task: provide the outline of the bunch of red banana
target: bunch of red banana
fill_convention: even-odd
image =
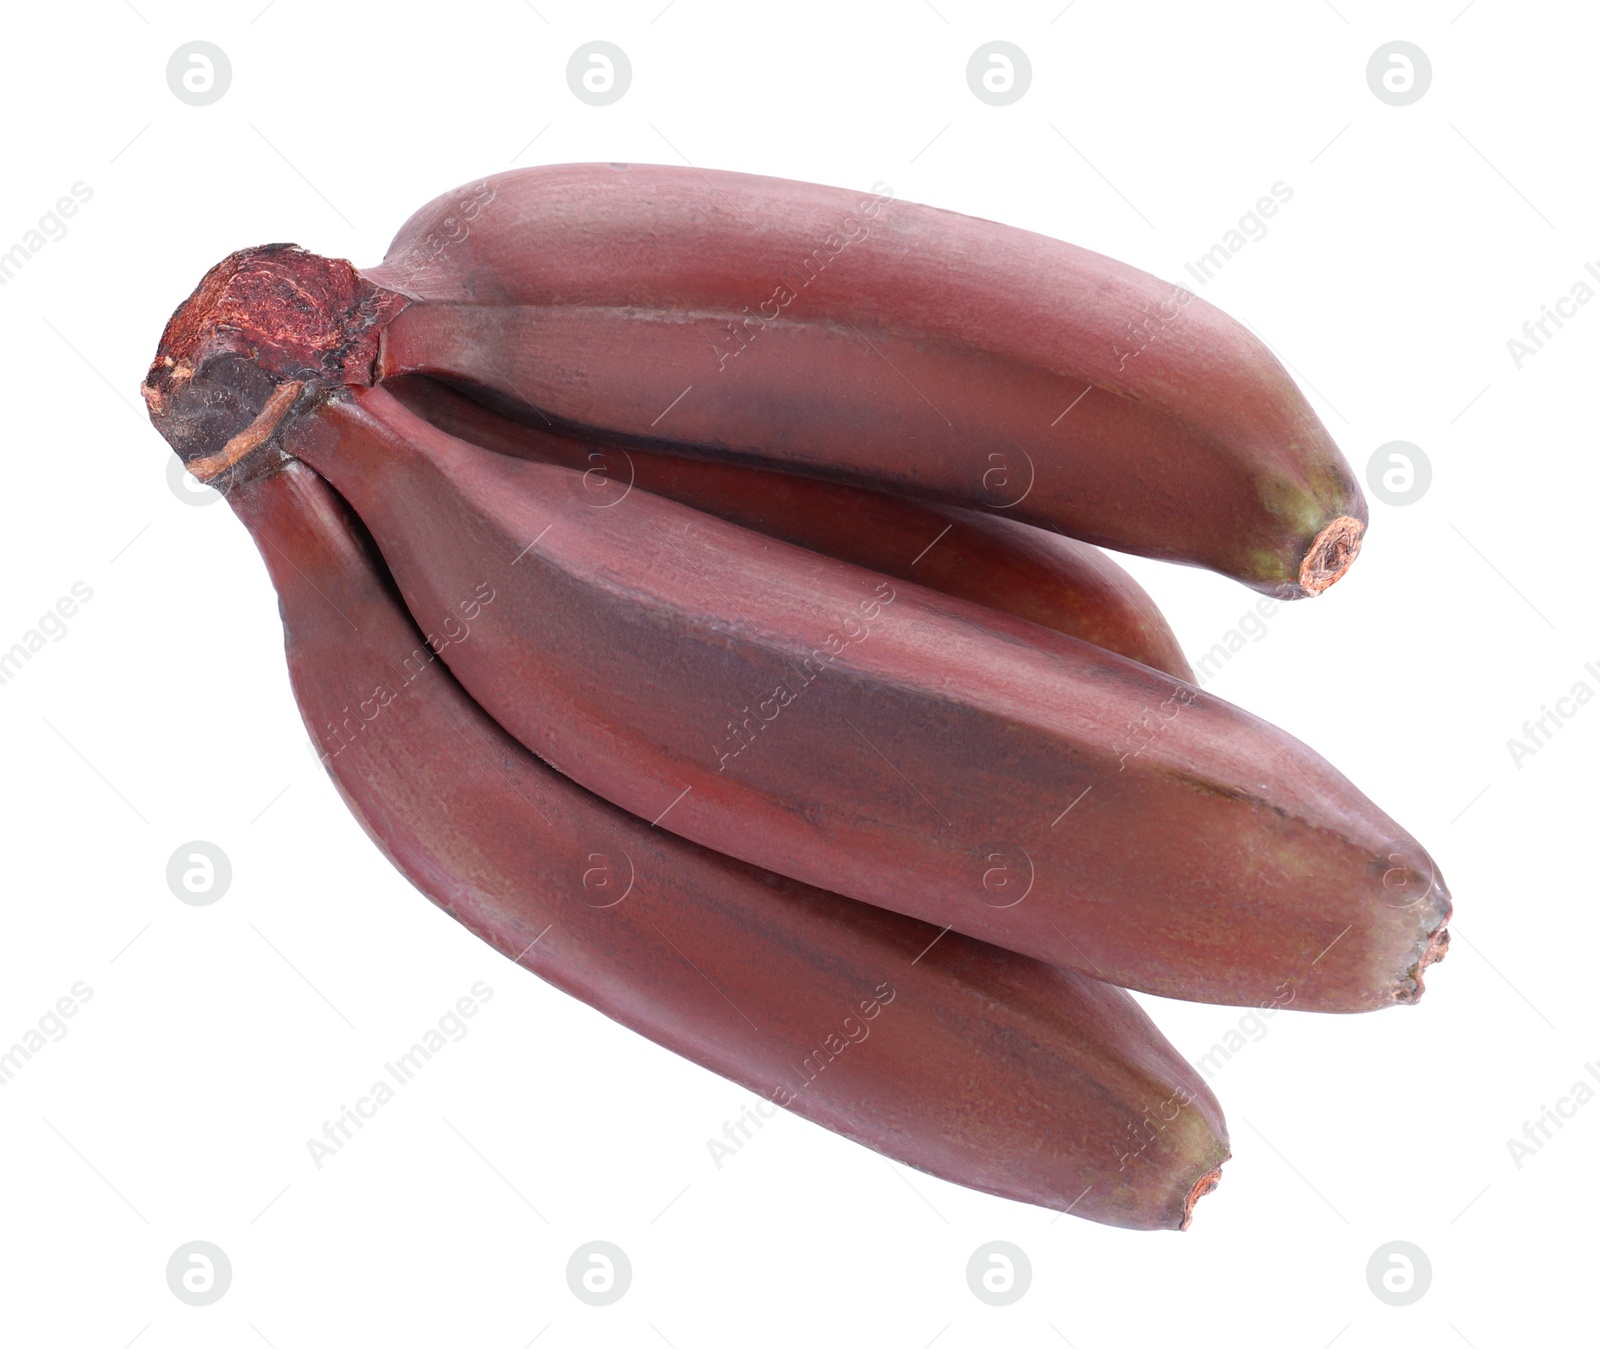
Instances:
[[[1207,1001],[1360,1012],[1418,998],[1423,969],[1445,949],[1449,897],[1424,849],[1321,758],[1283,732],[1200,690],[1154,603],[1092,543],[1210,567],[1283,597],[1318,593],[1354,558],[1366,512],[1347,465],[1281,367],[1246,331],[1204,302],[1108,259],[1010,228],[873,196],[730,174],[600,164],[514,171],[439,200],[404,226],[384,265],[364,272],[283,244],[242,251],[215,267],[170,321],[144,390],[153,421],[195,474],[221,488],[258,541],[280,596],[295,694],[341,793],[373,838],[420,889],[509,956],[651,1038],[844,1135],[953,1181],[1125,1226],[1182,1226],[1228,1152],[1220,1107],[1122,989]]]

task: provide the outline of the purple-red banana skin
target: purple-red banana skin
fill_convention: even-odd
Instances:
[[[316,396],[283,423],[281,446],[329,478],[373,533],[410,610],[474,700],[521,742],[570,777],[643,819],[751,863],[1135,989],[1202,1001],[1358,1012],[1418,998],[1423,967],[1441,951],[1450,898],[1425,850],[1326,762],[1287,734],[1184,682],[1040,626],[782,543],[643,491],[598,510],[576,471],[501,456],[443,434],[375,386]],[[499,598],[460,640],[460,609],[486,583]]]
[[[310,470],[295,462],[232,485],[227,499],[255,536],[279,594],[291,677],[303,715],[337,787],[370,836],[417,888],[500,952],[630,1028],[761,1096],[911,1166],[980,1190],[1131,1228],[1179,1228],[1228,1155],[1225,1125],[1213,1095],[1125,992],[955,935],[758,870],[658,830],[605,803],[538,762],[474,703],[427,646],[342,500]],[[486,598],[459,643],[471,646],[503,601]]]
[[[543,427],[553,422],[686,453],[736,457],[1006,514],[1118,550],[1208,567],[1284,599],[1320,591],[1345,571],[1368,517],[1353,471],[1282,365],[1243,325],[1191,293],[1118,261],[1029,231],[869,193],[736,173],[650,165],[574,164],[510,170],[436,199],[403,225],[382,265],[363,272],[373,283],[411,299],[382,333],[378,376],[420,371],[453,381]]]
[[[510,420],[434,381],[407,377],[384,385],[406,406],[450,434],[497,452],[559,464],[581,471],[598,507],[611,508],[633,489],[651,491],[754,530],[894,577],[1007,612],[1081,639],[1193,683],[1195,675],[1158,606],[1130,574],[1094,546],[993,515],[906,499],[857,487],[727,462],[712,462],[554,435]]]

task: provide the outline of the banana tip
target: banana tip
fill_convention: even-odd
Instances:
[[[1192,1220],[1194,1207],[1200,1199],[1217,1188],[1221,1174],[1221,1165],[1219,1164],[1198,1178],[1189,1191],[1184,1201],[1182,1220],[1179,1225],[1179,1230],[1187,1230]]]
[[[1449,949],[1450,935],[1447,927],[1441,925],[1430,937],[1420,957],[1396,996],[1398,1001],[1414,1004],[1419,1001],[1424,991],[1423,973],[1431,965],[1443,959]]]
[[[1301,589],[1308,595],[1318,595],[1338,581],[1345,573],[1358,555],[1364,530],[1363,522],[1350,516],[1340,516],[1327,525],[1316,537],[1302,560],[1298,578]]]

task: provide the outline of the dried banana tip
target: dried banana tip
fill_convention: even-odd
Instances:
[[[1327,525],[1316,537],[1302,560],[1298,579],[1301,589],[1308,595],[1318,595],[1335,583],[1344,575],[1359,553],[1364,527],[1361,521],[1349,516],[1340,516]]]
[[[1178,1230],[1187,1230],[1192,1219],[1194,1208],[1199,1199],[1213,1191],[1219,1184],[1222,1166],[1218,1165],[1199,1177],[1188,1193],[1184,1201],[1183,1216]]]
[[[1420,999],[1424,990],[1423,973],[1429,966],[1443,959],[1448,950],[1450,939],[1448,928],[1442,926],[1432,934],[1411,976],[1410,991],[1402,995],[1401,1000],[1414,1003]]]

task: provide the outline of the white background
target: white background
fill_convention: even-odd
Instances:
[[[0,1243],[0,1338],[19,1345],[790,1345],[1441,1345],[1502,1346],[1591,1337],[1599,1101],[1585,1106],[1519,1167],[1506,1144],[1600,1062],[1594,1003],[1594,703],[1518,767],[1506,741],[1600,663],[1591,574],[1597,489],[1593,397],[1600,303],[1587,306],[1518,369],[1506,342],[1600,262],[1600,205],[1593,168],[1595,13],[1579,5],[1291,0],[1220,5],[890,0],[785,5],[468,0],[442,5],[106,2],[9,8],[2,56],[7,168],[0,251],[19,241],[79,181],[93,198],[0,288],[8,472],[0,649],[81,581],[93,596],[1,691],[8,840],[0,939],[0,1046],[23,1034],[79,980],[93,998],[0,1092],[0,1146],[7,1160]],[[1420,1007],[1351,1018],[1281,1013],[1210,1079],[1228,1113],[1235,1156],[1187,1234],[1121,1232],[954,1188],[783,1115],[719,1171],[705,1146],[748,1095],[637,1038],[504,962],[411,891],[358,830],[310,754],[286,681],[274,598],[250,540],[225,507],[184,503],[136,394],[165,318],[212,262],[243,245],[286,239],[370,265],[411,210],[445,189],[514,165],[581,160],[683,161],[894,193],[1063,237],[1186,284],[1258,329],[1290,365],[1359,473],[1385,441],[1421,446],[1434,480],[1415,505],[1374,505],[1369,541],[1351,576],[1320,600],[1282,607],[1208,685],[1314,744],[1432,849],[1457,899],[1456,943]],[[305,1142],[478,979],[495,997],[409,1091],[319,1172]],[[1132,560],[1196,660],[1255,603],[1252,593],[1219,577]],[[180,905],[166,884],[167,859],[189,840],[213,841],[232,859],[232,888],[210,908]],[[634,1265],[627,1296],[596,1310],[567,1290],[567,1255],[591,1238],[617,1243]],[[216,1305],[193,1309],[167,1290],[167,1256],[195,1238],[228,1252],[234,1281]],[[1012,1307],[986,1307],[967,1289],[967,1257],[994,1238],[1027,1251],[1034,1283]],[[565,82],[568,56],[597,37],[625,49],[633,84],[611,107],[585,106]],[[1029,54],[1032,86],[1009,107],[985,106],[965,83],[970,54],[999,37]],[[1395,38],[1420,45],[1434,70],[1424,98],[1395,108],[1368,89],[1368,57]],[[228,53],[232,85],[209,107],[186,106],[167,87],[168,57],[196,38]],[[1432,1286],[1411,1307],[1386,1306],[1367,1287],[1368,1257],[1394,1239],[1427,1252]],[[1280,180],[1293,200],[1203,289],[1185,271]],[[1242,1022],[1238,1010],[1143,1000],[1194,1061]]]

